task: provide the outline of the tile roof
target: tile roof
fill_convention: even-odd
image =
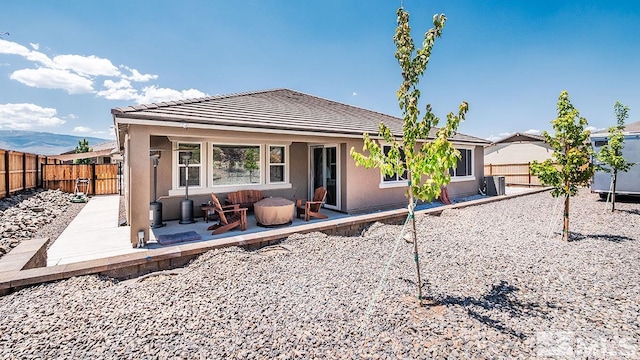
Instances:
[[[545,140],[544,136],[526,133],[521,133],[517,132],[515,133],[507,136],[501,139],[494,142],[493,144],[506,143],[512,142],[527,141],[540,141],[544,142]]]
[[[635,134],[640,133],[640,121],[635,122],[631,123],[625,125],[625,132]],[[608,134],[608,128],[604,129],[602,129],[598,131],[592,133],[591,135],[599,135],[599,136]]]
[[[257,128],[311,132],[315,132],[322,135],[338,134],[360,136],[364,133],[377,134],[379,123],[384,122],[397,136],[402,134],[403,119],[287,89],[274,89],[217,96],[125,107],[112,109],[111,113],[118,119],[137,119],[197,124],[231,126],[241,128]],[[490,142],[480,138],[458,133],[452,139],[458,141],[485,144]],[[432,134],[436,131],[432,128]]]

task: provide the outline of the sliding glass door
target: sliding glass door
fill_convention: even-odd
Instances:
[[[339,199],[340,187],[339,180],[338,147],[335,145],[317,145],[311,147],[311,159],[310,163],[311,167],[310,192],[310,199],[315,189],[323,185],[327,190],[327,195],[325,203],[325,207],[333,209],[339,210],[340,206]]]

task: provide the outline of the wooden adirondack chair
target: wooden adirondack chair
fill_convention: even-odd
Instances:
[[[311,201],[300,199],[297,200],[296,205],[296,214],[297,218],[304,214],[304,220],[309,221],[310,217],[320,218],[325,219],[329,216],[319,213],[321,206],[325,203],[325,199],[327,194],[327,190],[323,187],[319,187],[315,189],[313,198]]]
[[[246,213],[248,208],[240,208],[238,204],[222,206],[217,197],[212,193],[211,195],[215,210],[218,214],[220,223],[209,226],[206,230],[214,230],[212,234],[215,235],[220,234],[240,226],[241,230],[242,231],[246,230],[247,226]]]

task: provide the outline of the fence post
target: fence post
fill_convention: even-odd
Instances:
[[[492,169],[492,165],[490,162],[489,167],[489,175],[493,175]]]
[[[22,190],[25,191],[26,189],[26,178],[27,174],[26,169],[26,160],[27,154],[23,152],[22,155]]]
[[[9,161],[11,151],[7,150],[5,153],[5,184],[6,192],[5,190],[6,195],[4,196],[9,197],[10,197],[10,159]]]
[[[118,191],[120,196],[122,196],[123,192],[122,191],[122,162],[118,162],[117,178],[118,180]]]
[[[35,159],[35,165],[34,163],[35,171],[35,187],[38,188],[39,186],[39,164],[40,166],[39,160],[39,156],[40,155],[36,154]]]
[[[528,187],[531,187],[532,186],[531,179],[531,162],[528,162]]]
[[[96,195],[96,190],[95,186],[96,182],[96,164],[92,162],[91,167],[92,176],[91,179],[92,183],[91,186],[93,191],[93,195]]]

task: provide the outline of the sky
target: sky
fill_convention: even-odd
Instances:
[[[63,1],[7,0],[0,5],[0,34],[0,60],[0,128],[39,131],[114,139],[110,109],[137,104],[278,88],[286,88],[399,117],[396,92],[401,82],[401,72],[394,55],[393,35],[396,27],[396,9],[402,4],[409,13],[415,44],[420,45],[434,14],[444,13],[448,19],[441,38],[436,41],[426,73],[420,83],[420,109],[431,103],[435,113],[443,119],[463,101],[469,102],[469,114],[458,131],[493,141],[515,132],[552,131],[551,122],[556,116],[556,103],[561,90],[568,90],[572,102],[593,129],[602,129],[615,124],[613,105],[617,99],[631,108],[628,123],[640,120],[640,1],[528,0],[233,0],[173,1],[67,0]]]

